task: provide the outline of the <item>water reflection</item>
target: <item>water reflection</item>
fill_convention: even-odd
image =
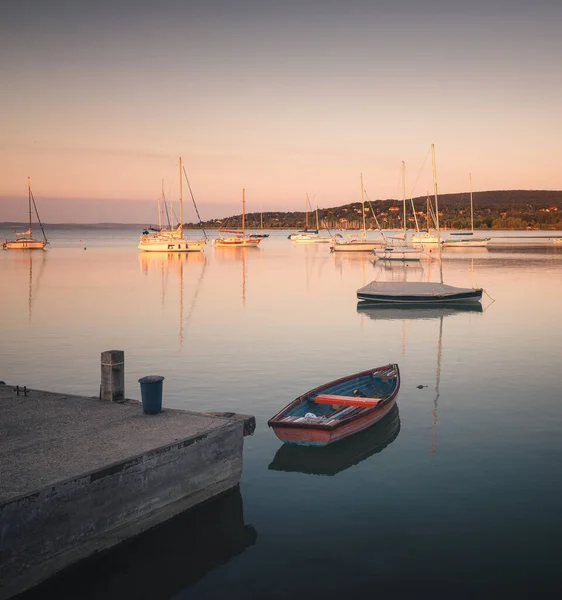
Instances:
[[[388,304],[371,304],[363,302],[357,302],[357,312],[374,320],[418,319],[435,319],[462,313],[467,312],[482,313],[483,309],[481,304],[476,302],[468,303],[465,305],[453,305],[445,303],[440,304],[434,303],[422,304],[418,303]]]
[[[150,270],[160,271],[161,275],[161,301],[164,305],[168,278],[171,274],[177,276],[179,283],[179,339],[180,347],[183,347],[184,335],[184,325],[189,325],[201,287],[204,278],[207,261],[206,256],[201,252],[177,253],[143,252],[139,254],[139,261],[142,273],[147,276]],[[184,270],[194,265],[202,265],[195,286],[191,301],[188,310],[187,316],[184,319]]]
[[[28,271],[27,281],[27,297],[28,321],[31,322],[33,314],[34,302],[36,300],[40,287],[40,283],[44,273],[48,254],[46,253],[38,253],[31,250],[24,250],[19,252],[17,256],[13,257],[14,262],[19,270],[20,268],[23,274],[24,270]]]
[[[333,476],[347,469],[380,452],[395,440],[400,430],[400,420],[398,407],[396,403],[391,410],[381,421],[362,431],[336,443],[323,447],[308,447],[291,444],[283,444],[278,450],[268,468],[271,470],[319,475]]]
[[[125,598],[145,598],[153,600],[167,599],[183,590],[256,543],[257,533],[254,527],[244,523],[242,496],[238,487],[209,503],[185,512],[97,557],[91,558],[65,570],[54,578],[18,597],[19,600],[38,600],[46,598],[94,600],[121,600]]]
[[[442,354],[443,342],[443,325],[445,317],[465,313],[483,313],[481,303],[469,303],[465,305],[431,304],[420,305],[419,303],[413,304],[384,304],[376,305],[359,302],[357,306],[357,312],[368,317],[373,320],[400,320],[404,325],[407,320],[422,320],[439,319],[439,329],[437,343],[436,372],[435,379],[435,396],[433,400],[431,435],[431,447],[430,456],[434,456],[436,451],[437,439],[438,410],[439,404]]]

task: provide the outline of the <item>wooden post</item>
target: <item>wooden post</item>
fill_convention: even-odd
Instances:
[[[114,402],[117,401],[123,401],[125,397],[124,392],[124,351],[118,350],[110,350],[101,353],[101,375],[100,398],[102,400]]]

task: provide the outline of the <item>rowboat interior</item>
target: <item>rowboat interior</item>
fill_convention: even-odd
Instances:
[[[385,403],[385,399],[395,390],[396,371],[391,365],[387,370],[383,371],[372,372],[351,380],[343,381],[323,390],[316,392],[312,392],[301,402],[296,402],[288,406],[284,414],[275,419],[278,423],[289,424],[306,423],[318,425],[335,425],[345,419],[356,416],[360,413]]]

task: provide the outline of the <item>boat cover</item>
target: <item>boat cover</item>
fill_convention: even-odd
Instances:
[[[381,295],[399,298],[403,296],[414,297],[440,298],[462,294],[473,294],[478,291],[473,288],[461,288],[437,282],[381,282],[373,281],[356,291],[358,295],[371,295],[376,296]]]

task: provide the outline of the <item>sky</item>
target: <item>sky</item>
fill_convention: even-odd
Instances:
[[[423,196],[433,188],[430,146],[434,143],[438,193],[467,192],[471,173],[473,190],[528,189],[562,190],[562,1],[474,0],[467,2],[436,0],[198,0],[20,0],[1,4],[0,21],[0,222],[26,220],[28,176],[43,222],[156,222],[161,187],[178,212],[180,155],[202,219],[240,214],[243,187],[247,212],[305,210],[307,193],[312,206],[327,208],[361,200],[360,176],[369,200],[402,198],[402,160],[406,166],[406,196]],[[197,221],[188,188],[183,186],[184,221]]]

